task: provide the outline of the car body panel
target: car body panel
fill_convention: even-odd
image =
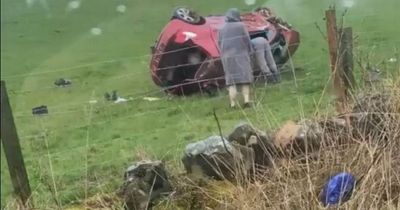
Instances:
[[[155,84],[161,87],[165,90],[173,94],[182,94],[196,92],[209,85],[224,86],[223,69],[220,60],[220,54],[218,48],[218,30],[225,22],[225,16],[209,16],[203,18],[201,24],[193,24],[177,19],[171,19],[163,29],[157,41],[153,47],[152,57],[150,63],[151,76]],[[280,23],[270,21],[264,16],[258,13],[253,12],[240,15],[243,23],[244,23],[251,37],[262,36],[266,36],[272,47],[279,44],[279,38],[282,37],[288,50],[288,55],[282,61],[286,62],[289,56],[293,54],[298,48],[300,36],[298,32]],[[196,69],[191,69],[190,76],[183,76],[183,79],[172,82],[166,78],[175,77],[173,72],[179,69],[189,68],[192,65],[196,65]],[[202,63],[196,64],[190,64],[186,62],[184,56],[194,50],[202,54]],[[214,65],[209,65],[210,61],[214,61]]]

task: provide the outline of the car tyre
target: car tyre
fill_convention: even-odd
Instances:
[[[200,23],[201,19],[194,11],[186,7],[179,7],[174,10],[173,17],[171,18],[176,19],[178,19],[191,24],[196,24]]]

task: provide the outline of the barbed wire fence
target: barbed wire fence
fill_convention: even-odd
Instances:
[[[195,119],[194,110],[186,110],[181,103],[181,99],[170,99],[164,93],[166,89],[174,88],[176,86],[171,86],[161,89],[154,89],[129,93],[125,93],[130,99],[124,104],[102,103],[103,97],[96,96],[95,89],[89,91],[88,100],[71,103],[64,103],[49,105],[50,112],[48,116],[34,116],[28,111],[17,111],[14,115],[20,122],[28,119],[32,126],[29,130],[19,130],[20,139],[26,144],[30,142],[29,155],[25,160],[31,164],[28,168],[31,177],[39,178],[33,185],[33,194],[50,193],[54,198],[55,204],[61,206],[69,202],[74,202],[80,198],[88,198],[96,192],[111,192],[121,180],[124,168],[137,158],[133,151],[137,148],[149,149],[146,142],[141,143],[137,140],[144,136],[170,129],[165,127],[155,128],[150,125],[151,130],[138,134],[100,138],[96,140],[97,133],[106,130],[119,130],[109,124],[121,121],[125,123],[140,120],[148,121],[154,116],[159,116],[177,113],[183,113],[183,117],[178,119],[187,121],[190,126],[185,123],[186,129],[196,129],[203,119]],[[253,109],[260,112],[263,118],[274,118],[271,107],[276,107],[300,101],[299,97],[318,97],[322,92],[304,93],[293,98],[289,97],[276,101],[268,101],[267,96],[269,92],[277,88],[299,90],[308,77],[298,78],[295,73],[296,64],[290,56],[288,69],[283,69],[280,73],[291,75],[293,80],[286,80],[276,86],[255,86],[262,93],[255,98],[260,104]],[[120,58],[35,73],[28,74],[12,75],[5,77],[5,81],[29,77],[35,77],[46,80],[52,78],[51,74],[62,72],[70,72],[81,70],[85,67],[107,64],[123,60],[151,58],[151,54],[141,55],[142,56]],[[172,142],[164,142],[170,139],[156,139],[166,145],[161,148],[163,154],[157,157],[162,157],[169,153],[177,155],[181,155],[181,149],[186,143],[183,136],[175,135],[179,139]],[[37,92],[46,91],[54,91],[61,92],[69,88],[44,87],[44,88],[21,90],[12,92],[13,97],[28,95],[34,97]],[[309,71],[320,70],[318,65],[325,56],[321,54],[302,63],[301,66]],[[112,80],[118,81],[135,77],[140,78],[150,73],[147,68],[142,71],[120,75],[113,75]],[[251,121],[250,117],[247,112],[224,111],[219,117],[231,120],[233,115]],[[219,104],[226,97],[223,93],[216,97],[200,99],[202,104]],[[148,104],[147,109],[133,110],[128,108],[135,107],[135,103],[143,103],[143,101]],[[173,65],[173,69],[198,64],[189,64]],[[145,97],[158,98],[155,102],[145,101]],[[109,113],[115,108],[119,109],[116,117]],[[56,124],[64,119],[68,120],[67,124],[78,124],[76,125]],[[86,86],[75,86],[71,91],[78,91]],[[96,110],[103,110],[105,115],[97,116]],[[132,132],[137,133],[144,130],[132,128]],[[62,141],[73,141],[72,147]],[[151,104],[159,102],[163,102],[159,107]],[[171,67],[157,69],[160,71],[169,70]],[[322,85],[329,82],[330,78],[326,81],[319,81]],[[74,133],[83,133],[83,136],[74,136]],[[99,101],[95,104],[88,103],[89,101]],[[76,197],[71,196],[71,192],[77,193]],[[194,85],[201,81],[193,81]],[[77,121],[70,121],[76,117]],[[64,111],[65,107],[71,110]],[[126,110],[120,110],[122,106]],[[180,132],[178,130],[168,132]],[[368,32],[357,32],[360,34]]]

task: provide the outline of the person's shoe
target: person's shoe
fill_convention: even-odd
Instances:
[[[275,75],[269,75],[267,78],[267,83],[272,84],[276,84],[277,82],[277,77],[276,79]]]
[[[281,82],[281,78],[279,74],[275,74],[274,78],[275,82],[276,83],[280,83]]]
[[[245,104],[244,102],[243,108],[249,108],[253,107],[253,103],[251,102],[246,102]]]
[[[233,110],[237,110],[238,106],[234,105],[236,106],[230,106],[230,109]]]

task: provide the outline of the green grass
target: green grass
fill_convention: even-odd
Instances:
[[[255,94],[260,105],[255,110],[233,111],[228,109],[225,91],[215,98],[203,97],[199,95],[168,100],[152,83],[148,71],[150,47],[169,18],[173,7],[180,5],[187,5],[197,9],[201,15],[220,14],[230,7],[237,7],[244,10],[253,9],[238,0],[221,0],[217,2],[209,0],[192,0],[144,1],[140,0],[122,1],[90,0],[83,1],[79,9],[69,12],[65,10],[68,0],[49,1],[50,15],[38,4],[28,8],[24,1],[2,0],[1,5],[1,77],[6,81],[10,96],[36,205],[42,208],[55,205],[48,187],[53,187],[53,175],[59,199],[63,205],[83,199],[85,195],[85,182],[89,185],[89,194],[115,189],[120,182],[123,171],[135,157],[136,151],[142,149],[148,151],[158,157],[173,161],[180,156],[186,143],[218,133],[212,115],[213,108],[217,109],[224,131],[228,132],[238,121],[248,121],[263,129],[274,129],[286,120],[310,116],[314,111],[329,78],[327,45],[314,23],[325,29],[323,15],[330,1],[308,0],[272,0],[267,3],[281,16],[296,27],[301,32],[301,45],[293,60],[294,66],[303,69],[296,72],[297,88],[291,73],[285,73],[283,84],[266,88],[258,87]],[[398,9],[400,5],[399,0],[358,0],[345,17],[346,25],[352,26],[356,37],[355,52],[372,53],[371,62],[384,68],[395,64],[381,62],[397,56],[400,45],[400,34]],[[1,205],[10,200],[12,191],[5,159],[1,157]],[[136,99],[128,103],[115,105],[104,102],[103,92],[117,90],[120,95]],[[32,117],[30,113],[31,107],[47,104],[51,115],[39,118]],[[62,89],[52,87],[54,80],[62,76],[73,80],[73,87]],[[115,7],[122,2],[128,7],[124,15],[116,12]],[[102,34],[98,36],[90,35],[91,27],[102,28]],[[142,100],[144,96],[161,97],[161,101],[149,102]],[[92,106],[87,102],[94,98],[100,102]],[[329,105],[330,97],[324,97],[323,106]],[[48,153],[50,157],[53,172],[50,168]],[[338,7],[338,12],[343,12],[343,7]]]

